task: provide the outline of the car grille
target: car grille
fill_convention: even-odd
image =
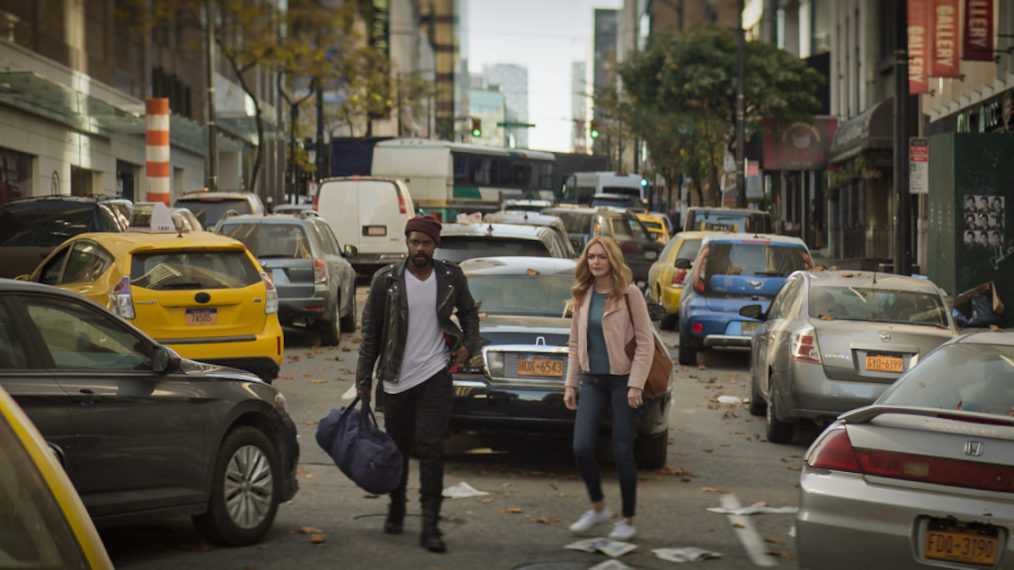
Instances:
[[[487,346],[482,353],[492,382],[516,383],[530,383],[535,385],[562,384],[566,377],[567,367],[567,349],[563,347],[546,347],[531,345]]]

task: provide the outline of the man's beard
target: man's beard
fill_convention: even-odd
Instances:
[[[428,255],[424,253],[417,253],[411,257],[411,261],[414,267],[419,268],[424,268],[430,265],[433,259]]]

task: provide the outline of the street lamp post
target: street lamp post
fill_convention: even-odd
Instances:
[[[737,41],[737,86],[735,115],[736,123],[736,153],[735,157],[736,173],[735,177],[736,183],[736,204],[738,208],[746,208],[746,189],[744,173],[745,146],[745,95],[744,91],[745,71],[745,34],[742,23],[742,15],[744,8],[744,0],[739,0],[738,12]]]

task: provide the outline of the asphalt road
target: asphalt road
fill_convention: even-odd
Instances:
[[[445,486],[464,482],[487,495],[445,500],[442,526],[450,552],[435,555],[418,547],[417,465],[411,464],[409,516],[403,536],[388,536],[381,532],[387,497],[372,496],[355,487],[317,446],[314,437],[316,422],[332,408],[341,406],[353,383],[358,334],[343,335],[340,347],[319,347],[316,334],[287,329],[285,361],[276,384],[284,393],[301,434],[300,491],[292,501],[281,506],[272,530],[261,544],[242,548],[215,547],[204,542],[184,519],[153,525],[102,530],[103,539],[117,568],[270,569],[305,568],[591,568],[611,559],[606,555],[563,548],[578,539],[567,528],[588,506],[584,487],[577,475],[567,441],[547,439],[491,440],[458,435],[448,441]],[[668,568],[676,565],[653,554],[654,549],[694,547],[720,554],[719,558],[679,566],[715,569],[794,568],[793,514],[771,513],[736,516],[706,510],[760,504],[776,508],[796,506],[801,458],[817,430],[804,430],[790,446],[766,442],[763,419],[750,416],[744,403],[750,392],[746,353],[708,354],[707,367],[679,368],[674,388],[667,469],[640,472],[636,549],[616,559],[631,568]],[[605,445],[602,454],[607,502],[616,513],[620,508],[617,478]],[[675,356],[677,334],[667,332],[662,335]],[[605,525],[585,538],[606,535],[610,528]]]

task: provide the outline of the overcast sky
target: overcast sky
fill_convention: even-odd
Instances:
[[[571,115],[571,64],[576,61],[590,61],[594,8],[620,9],[622,0],[467,0],[467,19],[465,25],[470,73],[480,73],[484,65],[501,64],[516,64],[528,68],[528,121],[537,127],[529,129],[529,147],[542,150],[570,151]]]

